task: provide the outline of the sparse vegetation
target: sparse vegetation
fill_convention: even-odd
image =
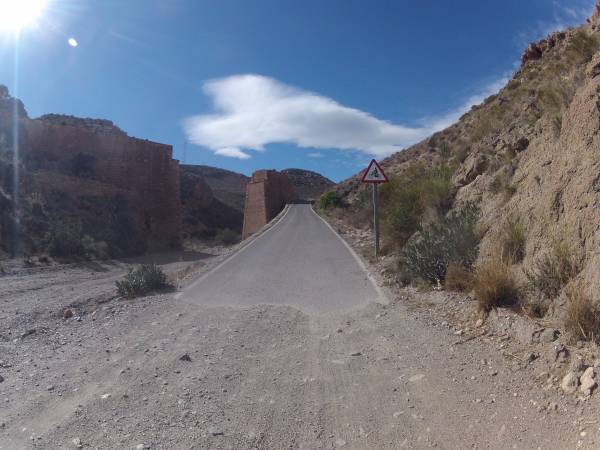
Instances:
[[[321,196],[319,199],[319,207],[325,210],[333,208],[342,207],[342,202],[341,197],[339,193],[335,191],[329,191]]]
[[[560,239],[554,239],[549,252],[536,262],[532,271],[526,273],[527,277],[534,288],[548,299],[552,299],[558,296],[561,290],[579,271],[579,267],[576,256],[571,248],[567,243]]]
[[[504,259],[517,263],[522,261],[525,255],[526,233],[525,223],[518,217],[509,217],[503,226],[501,234],[501,239],[502,255]]]
[[[571,62],[582,64],[589,61],[599,48],[600,44],[596,35],[590,34],[580,28],[575,34],[572,39],[566,52],[567,56]]]
[[[593,55],[600,47],[597,36],[588,34],[585,30],[578,30],[572,38],[564,54],[546,63],[535,80],[537,95],[542,112],[548,116],[556,139],[561,135],[563,113],[570,103],[577,89],[582,83],[584,78],[582,66],[590,60]]]
[[[511,175],[505,170],[501,170],[493,179],[490,185],[490,189],[492,193],[497,194],[504,193],[506,199],[510,199],[516,192],[516,188],[511,182]]]
[[[580,283],[575,283],[566,288],[567,304],[567,308],[564,323],[564,327],[574,340],[583,340],[596,341],[600,335],[600,306],[589,297]]]
[[[215,241],[223,245],[233,245],[239,242],[241,239],[240,235],[234,231],[230,229],[226,228],[227,229],[222,229],[218,230],[215,236]]]
[[[453,213],[437,222],[423,228],[420,233],[420,237],[414,241],[407,244],[402,252],[407,266],[413,273],[433,283],[444,280],[450,263],[467,269],[471,267],[477,256],[480,236],[476,227],[479,214],[478,208],[470,204],[461,210]]]
[[[155,264],[143,264],[135,268],[130,268],[127,274],[120,280],[116,281],[116,287],[119,295],[126,298],[133,298],[146,295],[151,292],[163,289],[169,286],[167,282],[167,278],[162,269]]]
[[[502,306],[513,306],[518,304],[520,296],[519,289],[513,276],[511,270],[510,265],[497,255],[484,262],[475,272],[474,282],[473,286],[480,310],[485,313]]]

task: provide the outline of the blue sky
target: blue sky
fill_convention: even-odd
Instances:
[[[17,77],[15,73],[15,35],[0,29],[0,82],[19,95],[32,118],[50,112],[109,119],[131,135],[173,145],[176,158],[186,163],[211,165],[249,174],[256,169],[297,167],[315,170],[337,181],[356,173],[373,157],[381,158],[450,123],[473,103],[496,90],[515,69],[526,43],[539,39],[552,30],[582,23],[592,10],[594,0],[424,0],[420,1],[294,0],[89,0],[49,0],[37,23],[22,30],[19,36]],[[69,46],[69,37],[78,41],[76,47]]]

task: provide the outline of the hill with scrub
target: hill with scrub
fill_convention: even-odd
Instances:
[[[396,276],[400,282],[421,279],[433,284],[445,283],[448,289],[473,289],[484,313],[497,306],[519,306],[532,315],[560,317],[577,338],[589,338],[600,330],[597,302],[600,298],[600,10],[598,4],[592,17],[582,26],[553,33],[524,50],[521,67],[501,90],[467,112],[452,126],[405,150],[392,155],[380,163],[392,179],[381,191],[381,203],[384,252],[397,259]],[[356,228],[369,229],[371,217],[369,197],[357,175],[336,186],[321,202],[326,210]]]

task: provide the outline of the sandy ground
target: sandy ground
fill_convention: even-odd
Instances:
[[[125,262],[30,268],[11,267],[8,274],[0,275],[0,438],[0,449],[96,448],[101,449],[296,449],[344,448],[353,449],[438,448],[550,449],[600,447],[597,399],[582,403],[565,398],[557,389],[544,389],[534,366],[512,360],[496,351],[503,338],[490,332],[485,338],[473,339],[459,332],[446,320],[447,310],[439,306],[450,298],[439,293],[423,294],[409,289],[394,293],[388,306],[373,303],[345,314],[313,315],[289,306],[263,305],[228,307],[194,305],[175,300],[173,292],[134,300],[117,299],[113,284],[125,271]],[[218,259],[204,253],[162,256],[163,267],[183,285]],[[75,317],[63,320],[63,310],[72,307]]]

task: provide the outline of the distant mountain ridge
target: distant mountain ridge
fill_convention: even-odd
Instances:
[[[294,186],[299,199],[310,200],[316,199],[336,184],[333,181],[316,172],[310,170],[290,168],[282,170],[281,172],[287,175]]]

